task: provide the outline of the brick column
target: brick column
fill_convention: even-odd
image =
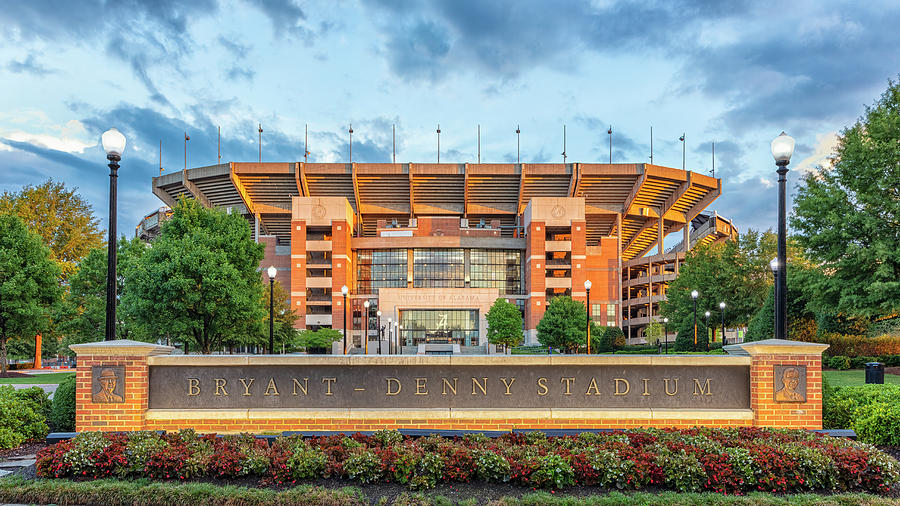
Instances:
[[[145,414],[148,408],[149,371],[148,356],[170,354],[174,348],[129,340],[116,340],[93,343],[76,344],[69,347],[76,353],[77,366],[76,373],[76,431],[133,431],[146,429]]]
[[[821,355],[829,345],[775,339],[725,346],[728,354],[751,355],[750,384],[754,426],[816,429],[822,429],[822,384]]]
[[[306,256],[306,220],[292,219],[291,224],[290,286],[291,307],[295,310],[299,317],[295,324],[295,328],[306,329],[306,314],[307,308],[306,301],[306,267],[307,263]]]

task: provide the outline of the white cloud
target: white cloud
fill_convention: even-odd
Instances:
[[[794,170],[802,172],[819,172],[818,167],[829,168],[832,166],[832,162],[831,157],[837,145],[837,132],[832,131],[827,133],[816,134],[816,145],[814,153],[810,156],[796,163]]]
[[[25,142],[46,148],[69,153],[84,153],[85,149],[98,145],[97,139],[91,139],[84,126],[80,121],[72,120],[61,126],[56,125],[45,128],[45,132],[49,131],[53,133],[35,133],[18,130],[3,133],[2,138],[18,142]]]

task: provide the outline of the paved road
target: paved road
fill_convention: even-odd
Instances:
[[[25,389],[36,386],[41,388],[50,395],[50,398],[52,398],[55,391],[59,385],[57,384],[13,384],[12,386],[17,390],[21,389]]]

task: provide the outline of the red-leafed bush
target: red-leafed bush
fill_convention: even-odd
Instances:
[[[548,437],[539,433],[512,433],[493,439],[475,435],[457,439],[405,437],[394,431],[380,431],[374,435],[330,436],[305,439],[299,436],[277,438],[270,445],[249,435],[217,437],[186,431],[161,435],[149,431],[126,434],[85,433],[39,451],[37,459],[37,475],[47,478],[125,476],[172,480],[215,478],[255,477],[266,485],[282,486],[329,476],[345,476],[363,483],[382,481],[401,483],[413,488],[429,488],[440,482],[513,482],[526,487],[562,488],[575,484],[620,489],[664,488],[681,491],[710,491],[736,495],[755,490],[782,493],[805,491],[852,491],[885,492],[900,480],[900,463],[869,445],[798,430],[747,428],[642,429],[598,434],[584,433],[576,437]]]

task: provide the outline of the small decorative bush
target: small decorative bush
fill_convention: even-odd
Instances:
[[[871,357],[891,355],[900,355],[900,336],[890,336],[868,337],[864,335],[851,335],[831,333],[825,333],[816,340],[830,345],[824,353],[828,356],[842,356],[855,357],[860,356]]]
[[[343,466],[348,475],[351,479],[355,479],[363,483],[368,483],[376,481],[382,477],[382,468],[381,461],[373,451],[361,450],[350,455]]]
[[[824,389],[823,402],[823,424],[824,428],[853,429],[861,441],[873,444],[881,444],[900,445],[900,416],[894,416],[900,409],[900,385],[883,384],[885,385],[867,385]]]
[[[55,392],[52,403],[51,413],[49,418],[55,431],[60,432],[71,432],[75,431],[75,402],[76,386],[74,374],[60,383]]]
[[[886,492],[900,480],[900,463],[867,444],[803,431],[803,430],[744,428],[642,429],[567,437],[549,437],[536,433],[511,433],[495,439],[476,437],[449,439],[433,436],[415,439],[388,430],[372,436],[281,437],[269,445],[248,435],[220,437],[201,435],[189,430],[161,435],[153,432],[115,433],[84,433],[72,439],[42,449],[37,458],[37,474],[42,477],[90,479],[109,476],[171,480],[248,477],[258,479],[264,484],[281,485],[328,476],[344,476],[362,483],[383,481],[403,483],[412,489],[428,489],[440,482],[463,482],[475,479],[492,483],[512,482],[523,486],[561,489],[575,485],[598,486],[611,489],[638,489],[647,488],[741,494],[757,490],[776,493],[849,491]],[[894,406],[860,409],[859,417],[886,426],[884,434],[900,433],[892,423],[900,417]]]
[[[28,440],[44,438],[49,430],[46,421],[48,409],[50,405],[47,394],[40,387],[34,387],[17,391],[10,385],[1,385],[0,390],[0,450],[16,447]]]

